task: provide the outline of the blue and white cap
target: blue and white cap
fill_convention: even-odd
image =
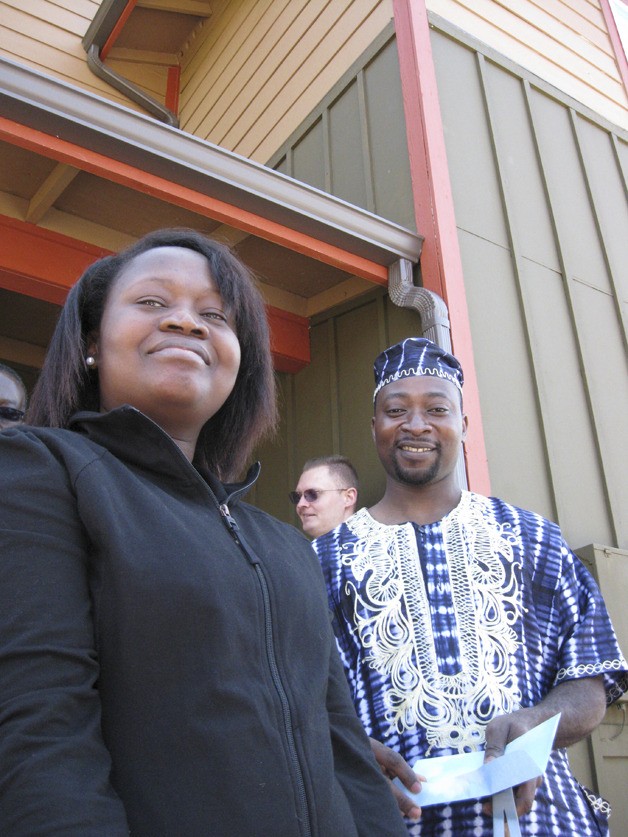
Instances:
[[[401,378],[419,376],[435,376],[450,381],[461,391],[464,380],[461,366],[457,359],[451,354],[442,349],[433,342],[425,338],[412,337],[405,339],[382,352],[376,359],[374,363],[374,373],[375,383],[374,400],[380,390],[385,386]]]

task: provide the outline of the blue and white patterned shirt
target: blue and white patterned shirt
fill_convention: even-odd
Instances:
[[[421,526],[411,523],[387,526],[376,522],[364,508],[314,543],[324,572],[338,645],[358,713],[368,734],[397,751],[411,764],[421,757],[453,754],[484,748],[484,728],[493,716],[536,705],[560,682],[602,674],[609,704],[628,689],[628,666],[618,646],[604,602],[591,575],[564,542],[558,526],[537,515],[498,500],[463,491],[459,505],[439,522]],[[520,820],[522,834],[559,835],[572,832],[582,837],[607,833],[608,804],[582,789],[570,772],[565,750],[554,751],[531,812]],[[409,834],[478,837],[492,834],[492,818],[483,814],[480,800],[425,808],[420,823],[408,823]]]

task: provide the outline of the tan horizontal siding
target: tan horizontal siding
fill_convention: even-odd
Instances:
[[[181,105],[182,128],[246,156],[265,162],[392,19],[392,0],[264,0],[242,2],[224,4],[220,18],[209,26],[203,43],[195,42],[193,57],[184,56]]]
[[[12,60],[91,92],[136,109],[132,103],[92,73],[87,66],[87,59],[81,41],[100,4],[94,0],[64,0],[63,4],[49,0],[31,0],[26,4],[21,0],[0,0],[0,54]]]
[[[527,69],[617,125],[628,128],[628,96],[620,75],[600,5],[598,0],[538,0],[510,0],[506,3],[495,0],[427,0],[428,9]]]

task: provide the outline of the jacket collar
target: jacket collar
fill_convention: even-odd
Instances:
[[[238,483],[223,483],[213,474],[205,469],[198,468],[191,464],[173,440],[153,421],[134,407],[126,405],[105,413],[82,411],[72,415],[68,428],[79,433],[106,449],[118,459],[156,474],[162,479],[190,485],[198,484],[199,478],[208,484],[218,501],[227,504],[241,498],[257,480],[261,467],[258,461],[249,468],[245,480]]]

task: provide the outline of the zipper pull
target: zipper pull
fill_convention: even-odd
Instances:
[[[239,536],[239,528],[236,521],[232,516],[226,503],[224,503],[219,505],[219,509],[224,521],[236,543],[240,547],[250,564],[254,566],[259,564],[259,560],[255,554]]]
[[[230,511],[226,503],[224,503],[219,505],[219,510],[228,527],[234,534],[237,532],[238,528],[237,524],[235,520],[231,515]]]

